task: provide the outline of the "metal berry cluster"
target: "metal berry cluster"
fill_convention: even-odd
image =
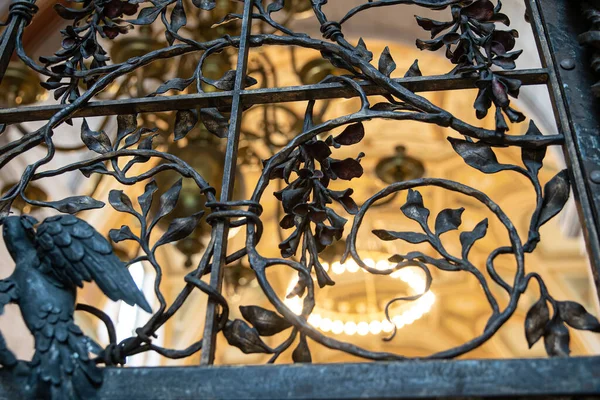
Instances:
[[[151,25],[161,14],[166,29],[165,35],[170,45],[177,39],[186,41],[177,34],[180,28],[186,25],[187,21],[183,0],[173,0],[153,1],[152,6],[143,8],[138,13],[139,5],[148,1],[144,0],[69,0],[74,6],[68,7],[58,3],[53,7],[63,19],[71,22],[61,33],[63,38],[61,48],[52,56],[40,57],[40,61],[45,65],[45,75],[50,76],[43,85],[47,90],[54,90],[54,97],[64,103],[72,102],[80,96],[80,80],[88,90],[104,74],[110,70],[102,70],[110,59],[107,52],[102,46],[101,39],[114,39],[134,28],[134,25]],[[193,0],[192,4],[199,9],[209,11],[216,7],[216,0]],[[137,17],[134,19],[126,19],[133,16]],[[69,81],[62,81],[67,76]]]
[[[356,158],[336,159],[331,157],[331,148],[338,148],[359,143],[364,136],[364,128],[361,122],[349,126],[340,134],[335,137],[330,136],[325,140],[314,138],[303,144],[293,151],[285,162],[274,168],[270,176],[271,179],[283,179],[288,185],[283,189],[275,193],[276,198],[281,201],[285,214],[279,225],[285,230],[295,228],[293,233],[279,245],[283,258],[295,256],[303,238],[302,257],[303,263],[310,271],[314,269],[319,286],[333,285],[334,283],[320,263],[317,255],[334,242],[341,239],[347,220],[336,213],[329,205],[335,202],[339,204],[350,214],[355,214],[358,208],[352,197],[353,189],[338,191],[329,189],[330,182],[337,179],[348,180],[362,176],[363,170],[359,160],[365,155],[361,152]],[[307,283],[301,278],[299,284],[290,295],[303,295]],[[306,263],[307,250],[311,259]],[[305,129],[311,128],[307,121]]]
[[[510,107],[509,95],[517,99],[521,85],[519,80],[503,77],[492,70],[493,66],[508,70],[515,69],[515,61],[521,54],[523,50],[514,50],[518,34],[517,30],[498,30],[496,22],[509,26],[510,22],[509,17],[500,12],[503,4],[499,0],[495,6],[490,0],[477,0],[466,6],[456,5],[451,6],[452,20],[445,22],[416,16],[417,21],[420,26],[431,33],[431,40],[416,40],[418,49],[435,51],[445,46],[447,58],[456,66],[450,73],[457,74],[479,73],[477,85],[479,92],[474,104],[477,116],[480,120],[485,117],[493,104],[496,108],[496,129],[501,132],[507,131],[508,127],[503,112],[511,122],[521,122],[526,118],[523,114]]]
[[[54,90],[54,97],[65,103],[74,101],[80,94],[79,79],[73,77],[76,71],[87,71],[106,66],[109,59],[107,52],[99,42],[99,38],[112,39],[131,30],[134,27],[123,19],[127,16],[132,16],[137,13],[139,0],[70,0],[74,6],[67,7],[59,3],[54,6],[57,13],[64,19],[71,21],[69,26],[60,31],[63,38],[61,48],[52,56],[40,57],[40,61],[44,64],[46,69],[52,72],[47,81],[41,85],[48,90]],[[96,81],[96,77],[90,75],[82,80],[89,87]],[[72,77],[64,83],[62,77]]]

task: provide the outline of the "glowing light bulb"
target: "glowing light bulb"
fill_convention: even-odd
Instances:
[[[408,283],[410,276],[409,276],[410,274],[408,270],[404,269],[397,271],[400,278],[403,282]]]
[[[296,297],[288,300],[290,300],[287,304],[290,309],[297,315],[300,315],[302,311],[302,305],[300,299],[301,298]]]
[[[308,318],[308,323],[316,327],[318,327],[320,324],[322,319],[320,315],[318,314],[311,314]]]
[[[343,331],[344,333],[344,323],[340,320],[335,320],[334,322],[333,320],[331,331],[335,334],[341,334]]]
[[[383,332],[389,333],[393,331],[393,327],[394,325],[387,320],[383,320],[381,323],[382,328]]]
[[[360,267],[359,266],[354,260],[348,260],[345,265],[346,270],[351,273],[354,273],[358,271]]]
[[[348,335],[354,335],[357,331],[357,326],[355,322],[351,321],[348,321],[344,326],[344,332]]]
[[[392,321],[397,328],[399,328],[405,325],[405,319],[403,315],[399,315],[392,318]]]
[[[338,262],[334,262],[331,267],[333,272],[336,274],[343,274],[345,271],[345,267],[341,264]]]
[[[385,270],[389,269],[389,265],[386,261],[382,260],[379,260],[376,265],[376,269],[381,270]]]
[[[432,291],[425,292],[426,282],[424,275],[414,268],[406,268],[391,272],[390,277],[404,281],[413,291],[423,295],[416,300],[396,308],[396,314],[392,318],[391,322],[386,319],[362,320],[354,314],[365,315],[379,314],[381,319],[386,302],[368,307],[365,302],[357,302],[354,306],[354,312],[347,301],[333,297],[325,297],[312,315],[308,316],[308,323],[324,332],[332,332],[336,334],[359,335],[364,336],[370,334],[377,335],[383,332],[389,333],[393,331],[395,327],[399,329],[414,322],[430,311],[437,298]],[[331,263],[323,262],[322,266],[327,271],[339,275],[346,273],[356,273],[359,269],[368,272],[359,266],[356,261],[350,259],[345,263],[335,262]],[[376,261],[370,258],[365,258],[364,263],[367,267],[382,271],[393,269],[395,265],[383,259]],[[285,300],[285,304],[295,313],[301,315],[303,300],[298,297]],[[333,320],[329,318],[324,318],[316,311],[320,310],[336,311],[341,318]],[[296,278],[291,281],[287,291],[291,291],[298,282]]]
[[[321,321],[319,328],[323,331],[325,332],[329,332],[331,330],[332,326],[332,321],[328,318],[323,318]]]
[[[410,285],[417,293],[421,293],[425,292],[426,286],[426,282],[424,281],[418,281],[414,280]]]
[[[363,321],[362,321],[357,324],[357,333],[362,336],[364,336],[368,334],[369,332],[369,325],[367,322]]]
[[[382,332],[382,327],[381,322],[377,320],[373,320],[369,325],[369,330],[372,334],[376,335]]]

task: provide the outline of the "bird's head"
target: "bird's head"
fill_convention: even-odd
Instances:
[[[13,258],[19,254],[19,252],[27,250],[31,247],[32,240],[35,235],[34,225],[38,223],[36,219],[27,215],[21,216],[8,216],[3,218],[0,222],[2,226],[3,236],[6,246]]]

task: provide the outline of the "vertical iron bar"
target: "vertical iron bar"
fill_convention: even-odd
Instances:
[[[12,10],[9,13],[9,21],[0,38],[0,83],[1,83],[14,51],[15,46],[18,33],[28,22],[25,16]],[[38,10],[35,6],[35,0],[28,0],[26,1],[31,4],[31,10]]]
[[[235,81],[232,99],[232,108],[229,127],[220,199],[221,203],[231,201],[235,179],[235,174],[243,108],[241,102],[241,96],[246,78],[247,67],[252,20],[253,0],[245,0],[239,46]],[[217,222],[214,228],[214,234],[216,239],[209,285],[221,292],[224,261],[226,256],[229,225],[227,220]],[[217,302],[209,298],[207,306],[201,360],[202,365],[212,364],[214,360],[216,347]]]
[[[600,174],[600,101],[593,96],[591,85],[595,82],[589,63],[589,53],[578,44],[577,35],[582,33],[588,23],[583,18],[579,3],[568,0],[527,0],[527,7],[543,66],[549,68],[549,90],[559,128],[565,137],[564,151],[571,174],[573,190],[577,200],[580,218],[587,246],[598,298],[600,300],[600,181],[594,181],[593,174]],[[575,65],[572,69],[568,64]]]

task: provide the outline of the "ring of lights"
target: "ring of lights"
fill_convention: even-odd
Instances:
[[[331,332],[335,334],[358,335],[365,336],[370,334],[375,335],[392,332],[395,326],[399,329],[414,322],[430,311],[435,301],[435,295],[431,290],[424,293],[426,283],[424,278],[410,268],[406,268],[391,273],[390,277],[404,281],[415,294],[423,294],[420,298],[414,301],[404,303],[400,307],[390,310],[390,321],[388,321],[383,310],[361,314],[346,314],[325,309],[317,306],[308,318],[308,323],[324,332]],[[344,264],[337,262],[330,264],[322,263],[325,270],[336,275],[355,274],[362,270],[355,261],[350,259]],[[301,314],[303,298],[297,297],[285,299],[285,304],[297,315]],[[364,262],[370,267],[385,270],[391,269],[396,265],[383,260],[376,262],[368,257]],[[296,276],[288,285],[288,293],[292,290],[299,280]]]

